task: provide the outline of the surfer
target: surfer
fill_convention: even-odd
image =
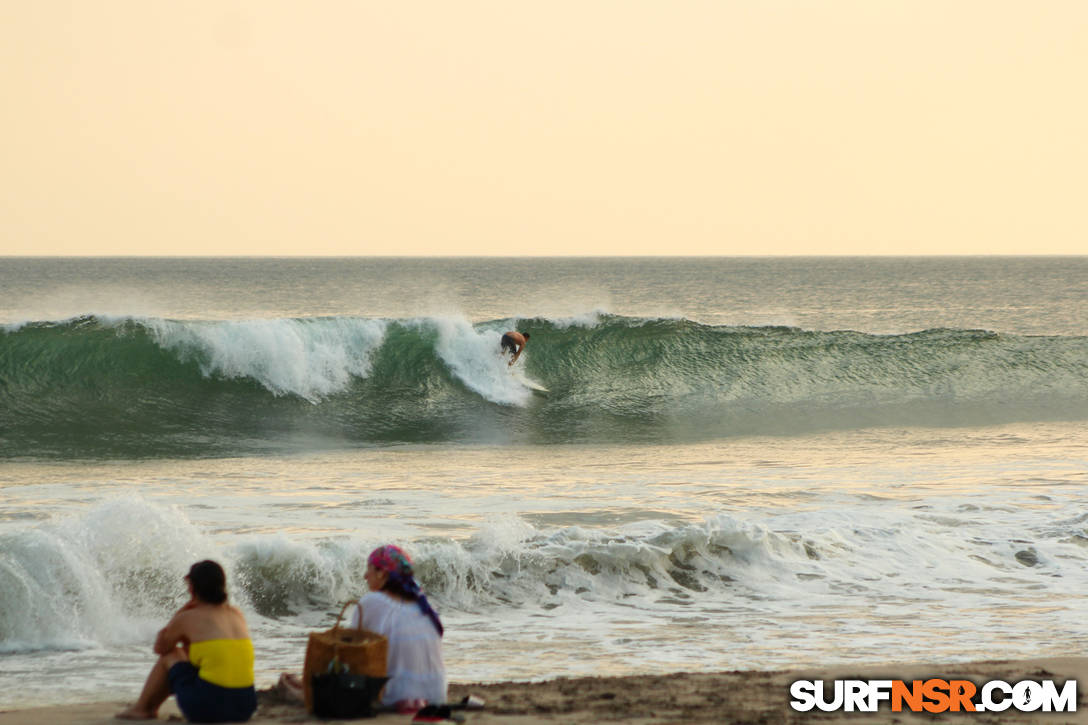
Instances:
[[[506,331],[501,338],[501,350],[503,354],[509,351],[514,352],[513,356],[508,365],[513,365],[520,356],[527,342],[530,337],[530,333],[522,333],[515,331]]]

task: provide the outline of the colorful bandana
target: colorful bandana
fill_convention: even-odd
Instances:
[[[408,595],[415,598],[420,607],[421,611],[429,617],[435,626],[440,636],[444,634],[444,628],[436,612],[429,604],[418,583],[414,580],[412,561],[406,553],[395,545],[386,545],[373,550],[368,558],[368,563],[377,569],[387,572],[390,580],[397,584]]]

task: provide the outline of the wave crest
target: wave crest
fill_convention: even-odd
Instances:
[[[5,455],[53,456],[88,455],[229,455],[282,448],[434,441],[517,443],[671,441],[754,434],[785,435],[876,426],[984,425],[1033,420],[1080,420],[1088,418],[1088,337],[1018,337],[974,330],[934,330],[886,336],[849,332],[816,332],[780,327],[716,327],[679,319],[639,319],[596,313],[585,320],[503,320],[474,324],[457,317],[380,320],[360,318],[318,318],[220,322],[87,318],[58,323],[27,323],[0,331],[0,441]],[[513,372],[498,353],[500,332],[516,325],[535,334]],[[545,396],[534,394],[518,376],[527,373],[552,391]]]

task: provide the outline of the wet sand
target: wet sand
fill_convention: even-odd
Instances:
[[[463,712],[467,725],[624,722],[640,725],[674,723],[734,723],[770,725],[777,723],[887,723],[960,722],[976,724],[1017,723],[1088,723],[1088,703],[1082,690],[1088,678],[1088,658],[1070,657],[964,663],[952,665],[926,664],[874,666],[853,666],[781,671],[741,671],[710,673],[680,673],[618,677],[561,678],[531,683],[452,684],[449,699],[456,702],[471,692],[487,701],[484,711]],[[886,703],[878,713],[848,713],[796,712],[790,708],[789,684],[798,679],[968,679],[978,684],[995,678],[1012,683],[1022,680],[1078,680],[1076,713],[1021,713],[1012,709],[997,713],[947,712],[939,715],[890,712]],[[0,725],[102,725],[119,722],[112,717],[125,706],[124,702],[102,702],[32,708],[0,713]],[[321,721],[269,690],[260,692],[260,707],[252,723],[264,725]],[[409,715],[384,714],[371,721],[380,724],[411,723]],[[160,721],[180,717],[171,699],[160,712]]]

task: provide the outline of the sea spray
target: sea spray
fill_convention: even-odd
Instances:
[[[272,617],[295,615],[307,610],[321,610],[358,597],[367,588],[363,576],[369,551],[368,545],[343,540],[316,542],[295,542],[282,535],[272,537],[250,537],[235,545],[232,554],[240,584],[246,591],[248,600],[259,614]]]
[[[84,514],[54,519],[34,527],[0,533],[0,651],[66,648],[145,641],[185,599],[184,575],[193,562],[216,554],[214,546],[176,508],[152,504],[137,496],[112,499],[87,510]]]
[[[55,323],[29,323],[0,332],[0,456],[51,457],[223,456],[258,452],[414,442],[512,443],[516,444],[678,442],[746,435],[782,435],[883,426],[970,426],[1041,420],[1088,419],[1088,338],[1007,335],[975,330],[932,330],[900,335],[708,326],[686,320],[629,318],[603,314],[594,321],[517,320],[535,335],[518,366],[552,391],[546,397],[532,394],[498,355],[498,337],[512,319],[473,324],[457,317],[374,320],[362,318],[318,318],[225,322],[85,318]]]
[[[386,322],[378,320],[343,318],[314,318],[203,322],[182,322],[155,319],[141,321],[159,345],[176,353],[181,361],[196,360],[204,376],[229,379],[248,378],[255,380],[275,395],[295,395],[315,403],[330,395],[345,391],[353,378],[366,378],[370,372],[372,355],[384,339]]]
[[[768,514],[718,512],[688,523],[645,519],[615,526],[535,525],[515,514],[490,516],[456,538],[431,534],[397,542],[413,555],[419,580],[443,616],[540,628],[558,616],[565,632],[593,630],[690,618],[765,616],[783,630],[803,632],[807,617],[830,613],[854,622],[843,626],[861,631],[872,617],[932,617],[918,608],[951,599],[982,612],[994,607],[1037,607],[1041,601],[1073,596],[1085,583],[1084,523],[1078,516],[1049,522],[1043,530],[1018,525],[1023,517],[966,503],[936,510],[857,502],[848,506],[794,507]],[[273,638],[295,636],[300,627],[324,626],[332,612],[364,591],[366,554],[387,539],[379,529],[315,536],[292,532],[248,534],[202,530],[177,509],[128,495],[91,505],[82,515],[56,518],[0,534],[0,652],[143,644],[184,599],[183,575],[193,561],[211,556],[227,567],[231,599],[246,611],[255,630]]]
[[[437,353],[450,370],[466,387],[493,402],[508,405],[524,406],[531,397],[530,391],[508,372],[508,362],[500,353],[500,343],[501,333],[488,329],[478,330],[463,319],[444,318],[431,321],[438,329]]]

